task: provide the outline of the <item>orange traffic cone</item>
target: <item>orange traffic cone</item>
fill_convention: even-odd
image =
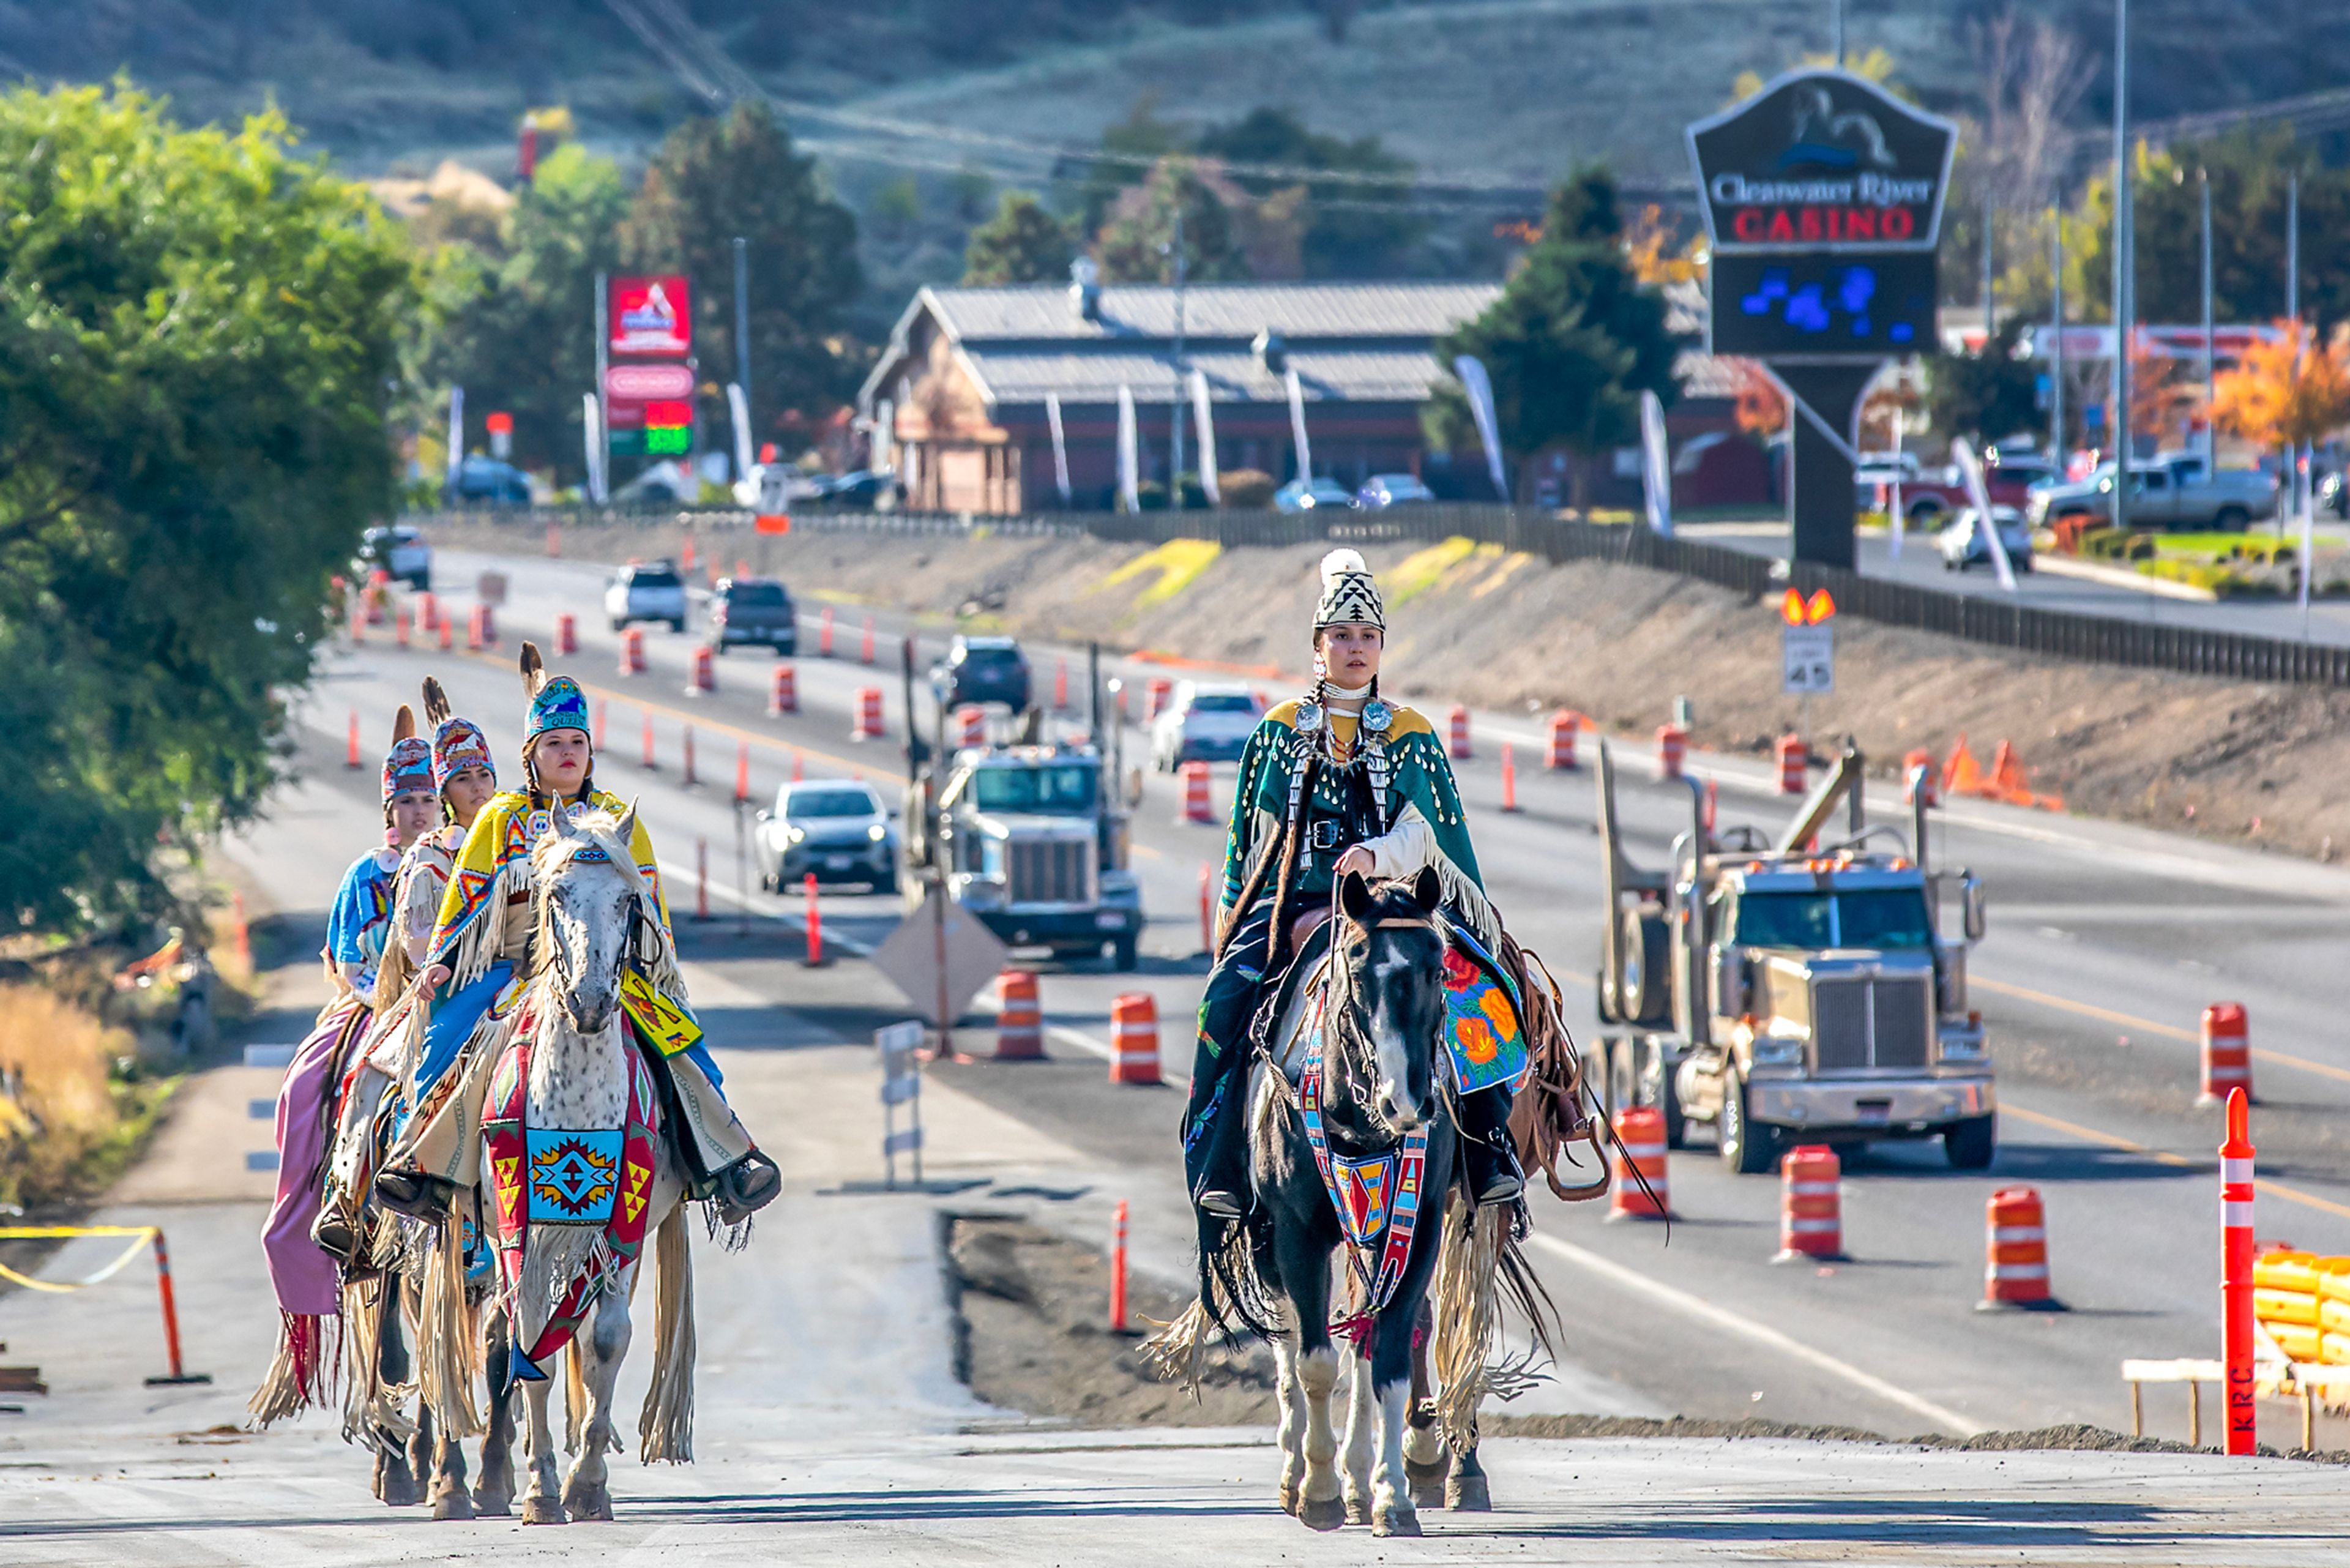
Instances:
[[[1985,781],[1981,764],[1969,748],[1966,736],[1960,733],[1943,768],[1941,783],[1944,797],[1979,794],[1983,790]]]

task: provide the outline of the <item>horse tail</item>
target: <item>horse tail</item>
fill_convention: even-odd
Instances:
[[[452,1212],[438,1226],[438,1238],[425,1260],[418,1316],[418,1377],[422,1399],[450,1438],[478,1437],[484,1429],[484,1417],[473,1402],[473,1391],[484,1376],[478,1329],[467,1303],[463,1220]]]
[[[674,1205],[659,1228],[656,1243],[657,1267],[655,1325],[655,1362],[650,1384],[640,1415],[640,1462],[691,1462],[694,1395],[694,1365],[697,1348],[689,1225],[683,1202]]]
[[[579,1453],[582,1430],[587,1418],[588,1400],[584,1374],[584,1355],[577,1334],[565,1346],[565,1396],[566,1417],[565,1452],[575,1457]]]
[[[1512,1229],[1509,1205],[1476,1207],[1456,1190],[1449,1198],[1432,1293],[1433,1333],[1430,1366],[1439,1386],[1435,1411],[1446,1442],[1458,1453],[1477,1445],[1477,1412],[1486,1397],[1514,1398],[1539,1378],[1532,1366],[1539,1357],[1555,1358],[1556,1307],[1534,1272]],[[1505,1307],[1515,1309],[1529,1321],[1536,1344],[1522,1356],[1493,1360]]]

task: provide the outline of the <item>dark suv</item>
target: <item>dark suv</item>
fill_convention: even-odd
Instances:
[[[711,647],[721,655],[736,645],[764,645],[785,658],[795,654],[796,636],[795,610],[783,583],[770,578],[729,578],[719,580],[712,592],[710,609]]]
[[[957,637],[951,642],[947,658],[931,670],[931,683],[943,711],[967,705],[1002,703],[1017,715],[1030,704],[1030,669],[1015,640],[1006,637]]]

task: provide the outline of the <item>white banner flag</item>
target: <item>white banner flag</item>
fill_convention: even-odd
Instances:
[[[1136,410],[1130,387],[1122,383],[1118,389],[1118,462],[1120,494],[1129,514],[1139,514],[1138,438]]]
[[[1659,535],[1672,536],[1669,448],[1661,401],[1653,390],[1644,389],[1641,394],[1641,417],[1644,453],[1644,472],[1648,521]]]
[[[1291,416],[1297,468],[1297,479],[1309,483],[1312,478],[1311,456],[1304,410],[1301,383],[1294,364],[1285,369],[1284,379]]]
[[[461,385],[452,389],[447,437],[447,467],[445,479],[446,488],[451,493],[447,499],[453,501],[460,476],[460,468],[463,456],[463,390]]]
[[[1211,507],[1222,507],[1220,482],[1216,453],[1210,389],[1204,372],[1195,368],[1190,373],[1191,393],[1196,416],[1199,452],[1198,472],[1204,496]]]
[[[1456,358],[1453,369],[1462,385],[1485,452],[1490,474],[1498,497],[1505,503],[1513,499],[1512,491],[1505,477],[1503,458],[1498,435],[1496,412],[1490,378],[1482,362],[1471,356],[1463,355]]]
[[[734,436],[735,480],[743,480],[750,477],[754,456],[748,403],[743,387],[738,383],[729,383],[726,388]]]
[[[586,488],[590,503],[600,505],[606,504],[608,495],[605,475],[606,449],[599,400],[594,393],[583,394],[583,441],[586,463]]]
[[[1045,405],[1053,448],[1056,484],[1062,505],[1066,508],[1072,504],[1073,495],[1068,469],[1065,432],[1061,406],[1057,392],[1047,391]]]
[[[1976,526],[1985,536],[1987,552],[2002,587],[2012,593],[2017,591],[2017,582],[1991,510],[1981,462],[1972,448],[1963,438],[1953,438],[1950,449],[1952,461],[1960,467],[1977,520]]]

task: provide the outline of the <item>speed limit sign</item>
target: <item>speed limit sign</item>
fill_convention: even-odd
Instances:
[[[1834,692],[1834,628],[1828,624],[1783,627],[1783,694],[1804,696],[1823,695]]]

